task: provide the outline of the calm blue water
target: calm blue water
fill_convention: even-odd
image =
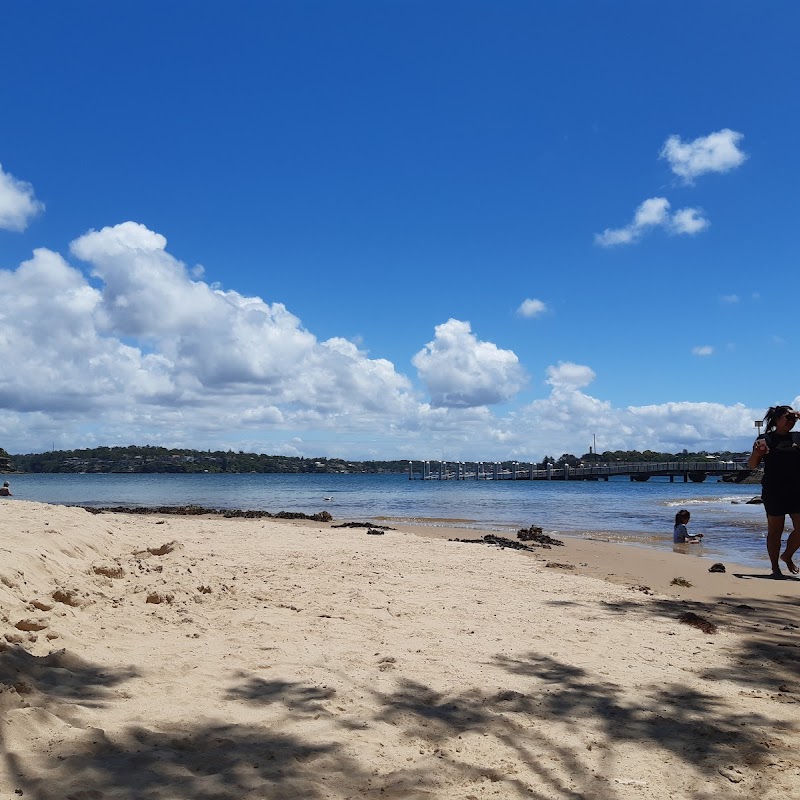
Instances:
[[[195,504],[214,508],[305,512],[329,511],[335,519],[455,525],[514,533],[518,528],[539,525],[548,533],[606,539],[672,551],[672,528],[676,511],[684,507],[691,511],[690,532],[706,534],[705,544],[692,546],[691,555],[763,568],[767,565],[764,547],[765,518],[762,506],[744,505],[744,501],[760,493],[760,486],[742,486],[710,481],[701,484],[676,482],[654,478],[643,484],[621,479],[607,482],[485,481],[409,481],[405,475],[288,475],[226,474],[169,475],[59,474],[35,475],[20,474],[8,476],[16,498],[59,504],[98,506],[146,506]]]

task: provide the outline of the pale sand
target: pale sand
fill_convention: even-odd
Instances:
[[[799,791],[800,666],[798,597],[800,582],[766,580],[708,573],[709,562],[688,556],[577,540],[534,554],[443,540],[441,530],[390,531],[381,537],[320,523],[114,515],[13,500],[0,500],[0,648],[0,797],[81,800],[120,798],[223,800],[266,798],[608,798],[791,798]],[[703,632],[678,620],[688,610],[719,626],[717,634]],[[669,585],[679,575],[695,585],[685,588]],[[474,530],[450,534],[474,538]]]

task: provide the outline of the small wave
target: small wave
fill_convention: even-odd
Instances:
[[[379,521],[407,522],[405,523],[432,525],[451,526],[455,527],[480,524],[480,520],[465,518],[424,517],[412,516],[376,516],[372,518]]]
[[[754,494],[748,494],[739,496],[732,495],[677,499],[678,500],[668,500],[664,502],[667,507],[675,507],[698,506],[718,504],[745,504],[754,497]]]

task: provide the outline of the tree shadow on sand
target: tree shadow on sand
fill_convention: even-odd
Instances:
[[[443,693],[415,681],[401,680],[396,691],[375,694],[380,706],[376,719],[401,728],[406,737],[440,748],[443,761],[449,761],[455,772],[500,781],[507,796],[612,798],[617,796],[609,775],[615,774],[615,754],[622,745],[649,743],[653,760],[691,766],[695,773],[718,781],[720,766],[732,760],[752,767],[765,764],[775,756],[774,743],[764,741],[763,729],[795,736],[795,729],[765,716],[741,713],[719,697],[677,685],[652,687],[632,700],[621,688],[584,669],[532,652],[516,659],[497,655],[492,664],[511,674],[531,679],[524,691],[475,689]],[[492,738],[514,756],[515,767],[509,770],[507,757],[484,767],[476,763],[464,764],[455,745],[469,733]],[[599,759],[589,755],[593,745],[607,754],[599,768]]]
[[[530,691],[526,695],[526,704],[534,704],[540,717],[568,721],[577,731],[589,722],[598,724],[608,742],[648,742],[695,766],[702,767],[704,763],[726,754],[733,748],[746,760],[764,752],[758,733],[749,731],[749,726],[776,726],[775,721],[760,715],[742,714],[713,694],[701,692],[677,684],[650,687],[644,702],[633,704],[616,684],[595,680],[587,670],[564,665],[547,656],[531,653],[521,659],[498,657],[495,662],[510,673],[531,677]]]
[[[644,625],[655,616],[676,621],[687,609],[738,632],[736,637],[697,636],[727,649],[725,665],[698,675],[708,681],[708,691],[673,683],[637,687],[635,694],[603,677],[602,673],[533,650],[513,657],[499,653],[489,663],[493,684],[487,685],[479,675],[451,692],[399,675],[388,690],[357,687],[371,697],[371,712],[360,705],[361,724],[329,703],[338,695],[332,687],[238,672],[226,699],[264,710],[262,725],[129,726],[110,740],[103,731],[82,729],[79,735],[6,759],[9,773],[17,776],[19,789],[34,800],[111,800],[118,797],[152,800],[234,800],[349,797],[418,799],[435,797],[444,788],[491,785],[499,797],[609,799],[629,796],[620,787],[618,762],[627,745],[646,746],[653,760],[720,784],[719,766],[734,763],[758,770],[775,758],[784,758],[797,729],[776,716],[740,712],[735,702],[714,691],[714,682],[722,679],[749,691],[777,692],[787,703],[793,696],[778,687],[800,682],[800,654],[796,629],[787,619],[785,600],[721,600],[707,604],[654,599],[643,602],[638,599],[605,605],[617,615],[636,615]],[[40,660],[15,647],[0,654],[0,683],[25,682],[41,707],[67,721],[74,704],[101,706],[115,688],[136,675],[132,670],[110,671],[61,652]],[[359,756],[357,727],[388,725],[408,748],[409,767],[387,771]],[[281,732],[279,724],[301,720],[304,736]],[[762,793],[757,772],[750,772],[749,796]],[[355,691],[351,683],[337,693]]]
[[[137,675],[136,670],[102,668],[64,650],[55,651],[45,656],[34,656],[21,646],[0,646],[0,712],[7,714],[26,714],[33,711],[33,721],[43,715],[60,720],[67,729],[73,720],[75,703],[87,707],[100,708],[111,696],[114,689]],[[19,793],[27,792],[34,797],[40,796],[31,787],[39,779],[20,761],[20,755],[7,742],[9,727],[0,725],[0,751],[7,774],[15,776],[20,788]],[[10,725],[10,718],[6,717],[6,722]],[[95,732],[88,732],[90,738]],[[26,719],[21,722],[26,727]]]
[[[5,737],[0,725],[0,745],[5,770],[18,794],[36,800],[110,800],[114,798],[153,800],[251,800],[336,797],[425,798],[428,776],[410,768],[401,775],[381,776],[348,754],[343,741],[320,741],[270,730],[270,723],[237,725],[218,724],[130,726],[110,737],[100,728],[87,727],[78,707],[102,707],[113,689],[137,674],[132,670],[107,670],[63,651],[39,658],[16,646],[0,653],[0,711],[13,713],[14,733]],[[287,680],[266,681],[240,673],[245,682],[228,693],[230,701],[284,705],[291,718],[320,716],[326,712],[322,703],[333,696],[334,691]],[[25,730],[29,721],[43,728]]]
[[[266,798],[320,798],[344,793],[344,786],[369,785],[370,779],[353,760],[342,754],[337,743],[311,744],[293,736],[274,734],[261,727],[242,725],[214,725],[155,730],[133,726],[113,742],[96,733],[91,746],[60,754],[60,761],[43,758],[39,769],[29,769],[23,793],[39,800],[98,800],[102,798],[146,798],[150,800],[252,800]]]
[[[497,655],[488,665],[515,677],[513,689],[472,685],[456,691],[438,691],[421,682],[400,677],[389,692],[373,691],[369,726],[385,724],[399,731],[410,752],[426,752],[427,760],[385,773],[357,755],[358,738],[352,738],[347,715],[328,710],[326,703],[336,696],[332,688],[295,681],[268,680],[240,671],[227,699],[262,707],[283,706],[292,720],[321,718],[342,733],[314,742],[314,727],[304,737],[278,732],[275,714],[266,716],[263,725],[130,726],[110,740],[102,730],[89,729],[9,763],[25,796],[40,800],[110,800],[117,797],[150,800],[238,800],[349,797],[419,800],[436,797],[444,786],[493,785],[503,797],[555,797],[612,800],[624,795],[614,777],[617,748],[628,743],[650,743],[653,760],[671,760],[720,781],[717,768],[736,752],[737,760],[758,766],[769,753],[760,731],[779,728],[775,720],[738,711],[715,696],[680,686],[654,686],[637,694],[635,704],[621,688],[589,670],[533,651],[517,657]],[[54,689],[52,705],[64,708],[87,699],[100,704],[108,688],[125,679],[124,673],[113,675],[92,665],[85,665],[86,686],[82,694]],[[53,687],[58,683],[53,676],[37,677],[42,687]],[[590,753],[592,744],[605,754],[602,762]],[[492,745],[484,751],[474,749],[486,740]],[[463,752],[464,739],[470,739],[470,753]]]
[[[40,696],[45,705],[52,706],[55,701],[77,701],[86,706],[100,706],[108,696],[109,690],[137,676],[137,672],[131,668],[117,669],[103,668],[85,661],[79,657],[62,649],[40,657],[34,656],[20,646],[9,646],[0,652],[0,683],[12,687],[20,695],[35,693]]]
[[[228,691],[228,699],[239,700],[265,705],[280,703],[293,713],[311,715],[329,712],[322,702],[332,699],[336,691],[329,687],[309,686],[301,683],[281,680],[265,680],[240,671],[235,677],[243,679],[245,683]]]
[[[794,621],[798,618],[796,596],[787,595],[772,599],[741,597],[734,601],[725,596],[707,603],[664,599],[653,599],[645,603],[620,601],[604,604],[605,608],[619,615],[634,615],[640,617],[644,623],[653,616],[680,623],[680,618],[687,612],[691,612],[714,625],[722,632],[736,633],[735,645],[714,639],[712,634],[704,639],[728,650],[727,666],[701,673],[700,677],[710,680],[727,680],[751,690],[756,689],[767,692],[790,691],[800,703],[800,625]]]

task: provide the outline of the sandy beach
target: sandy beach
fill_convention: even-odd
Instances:
[[[447,539],[478,537],[475,531],[410,528],[376,533],[318,522],[90,513],[84,510],[0,498],[0,750],[0,796],[43,800],[329,798],[602,798],[785,798],[793,796],[799,779],[800,580],[768,581],[760,572],[726,563],[726,573],[709,573],[710,562],[687,555],[577,539],[529,552]]]

